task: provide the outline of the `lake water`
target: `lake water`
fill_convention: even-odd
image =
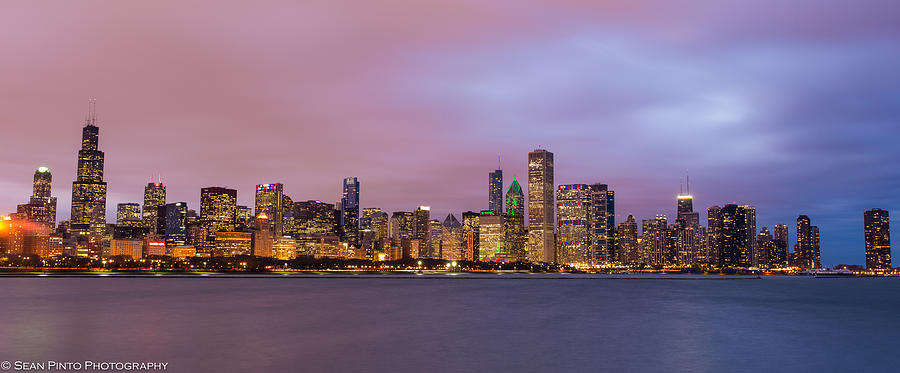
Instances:
[[[719,372],[900,371],[900,278],[858,278],[820,279],[800,277],[724,280],[718,276],[687,276],[683,279],[613,279],[608,277],[520,275],[351,276],[343,278],[328,275],[316,277],[268,276],[257,278],[176,278],[54,277],[0,278],[0,361],[165,361],[169,372],[593,372],[611,371],[666,372]]]

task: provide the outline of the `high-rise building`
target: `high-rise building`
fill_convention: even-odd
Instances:
[[[495,212],[490,210],[483,210],[479,217],[479,251],[478,249],[479,260],[486,261],[506,260],[506,256],[503,251],[504,241],[504,234],[503,230],[504,222],[504,216]]]
[[[237,205],[235,214],[236,216],[236,224],[239,226],[248,226],[252,217],[252,210],[249,206]]]
[[[96,125],[96,117],[95,102],[91,101],[91,109],[86,124],[82,131],[82,147],[78,154],[78,161],[77,176],[72,186],[71,231],[77,234],[82,234],[102,235],[106,228],[106,208],[107,184],[103,181],[104,159],[104,153],[98,149],[99,129]]]
[[[755,258],[756,240],[756,211],[754,207],[746,205],[727,204],[720,210],[719,221],[715,223],[720,229],[720,240],[721,248],[720,267],[725,268],[734,267],[747,268],[756,266]]]
[[[528,240],[526,246],[526,260],[534,263],[543,262],[556,262],[555,235],[554,166],[553,153],[543,149],[537,149],[528,154],[528,166],[529,170],[528,191]]]
[[[155,232],[157,224],[157,212],[159,207],[166,204],[166,187],[160,182],[153,182],[152,180],[145,186],[142,213],[142,219],[144,223],[144,226],[151,230],[151,232]]]
[[[642,264],[654,267],[662,267],[673,263],[674,254],[669,251],[668,240],[669,242],[669,229],[666,215],[657,215],[655,219],[642,220],[641,251],[642,249],[641,260]]]
[[[33,193],[28,204],[22,206],[17,210],[22,210],[26,218],[32,221],[43,224],[52,230],[56,228],[56,221],[57,199],[51,196],[52,180],[52,175],[48,167],[40,167],[34,172]]]
[[[422,242],[428,242],[430,214],[430,206],[418,206],[413,215],[412,238],[420,240]]]
[[[707,209],[708,216],[706,253],[705,258],[707,264],[713,267],[721,267],[722,247],[722,224],[721,207],[717,206],[712,206]]]
[[[797,220],[797,243],[794,250],[795,264],[798,267],[804,269],[816,269],[821,268],[820,254],[818,238],[818,227],[812,226],[808,215],[800,215]]]
[[[403,211],[398,212],[394,212],[391,217],[390,222],[390,237],[395,240],[406,240],[413,239],[415,228],[415,215],[413,212]]]
[[[271,231],[272,224],[268,221],[269,218],[264,211],[256,216],[256,228],[252,233],[252,255],[259,257],[273,257],[273,252],[274,237]]]
[[[157,216],[158,218],[158,231],[165,239],[165,243],[167,248],[186,245],[187,233],[186,214],[187,216],[187,204],[184,202],[178,202],[176,203],[169,203],[158,208]]]
[[[498,169],[489,173],[489,181],[488,190],[489,194],[488,198],[489,202],[488,210],[493,211],[499,214],[503,214],[503,175],[498,162]]]
[[[121,227],[142,227],[143,223],[140,204],[136,203],[119,203],[117,206],[117,225]]]
[[[608,189],[606,184],[595,183],[590,186],[591,200],[590,204],[591,214],[590,219],[592,259],[596,262],[609,263],[619,261],[619,255],[616,251],[615,238],[615,206],[614,191]]]
[[[763,227],[757,237],[757,263],[760,268],[777,268],[777,265],[773,265],[776,261],[771,259],[775,256],[777,256],[777,250],[776,243],[771,233],[767,227]]]
[[[341,202],[342,229],[341,233],[342,239],[346,241],[351,247],[355,247],[359,246],[359,209],[360,183],[356,177],[348,177],[343,180],[343,190]]]
[[[617,228],[618,240],[618,250],[620,253],[620,260],[627,265],[638,265],[642,263],[641,258],[641,252],[638,240],[638,228],[634,216],[629,214],[625,222],[620,223]]]
[[[479,260],[479,252],[480,234],[479,236],[480,228],[480,214],[476,212],[468,211],[462,214],[462,240],[463,260],[472,261]]]
[[[591,242],[592,228],[592,192],[590,187],[586,184],[559,185],[557,192],[557,248],[557,262],[564,264],[573,264],[588,265],[593,264],[594,258]],[[601,224],[605,225],[605,215],[604,220]]]
[[[441,242],[443,235],[443,225],[441,221],[437,220],[429,220],[429,235],[427,244],[428,248],[428,252],[420,258],[441,259]]]
[[[201,189],[199,221],[201,243],[197,249],[198,255],[210,255],[216,246],[216,238],[218,232],[228,232],[235,231],[237,218],[237,190],[221,187],[207,187]]]
[[[869,270],[878,271],[888,271],[892,269],[891,258],[890,231],[889,226],[889,214],[887,210],[873,209],[864,212],[866,268]]]
[[[506,212],[504,215],[504,244],[502,256],[504,260],[513,261],[525,261],[525,248],[527,240],[525,226],[525,197],[522,189],[515,176],[506,193]]]
[[[337,222],[335,218],[335,205],[323,202],[319,200],[302,201],[294,202],[294,215],[297,237],[308,236],[335,236],[338,234],[337,229]]]
[[[272,184],[260,184],[256,186],[255,205],[255,216],[265,213],[268,217],[272,227],[271,231],[277,236],[283,235],[284,209],[284,203],[283,184],[278,183]]]
[[[775,250],[769,253],[769,264],[771,268],[782,268],[787,266],[789,254],[788,247],[789,238],[788,237],[788,228],[786,224],[775,224],[773,232],[773,243]]]
[[[462,225],[453,214],[448,214],[442,223],[441,240],[441,259],[448,260],[464,260],[463,253],[462,230]]]
[[[675,265],[682,267],[699,267],[708,262],[706,255],[707,254],[706,245],[707,234],[705,228],[696,223],[692,223],[679,216],[671,230],[674,239]],[[692,213],[693,216],[698,213]]]

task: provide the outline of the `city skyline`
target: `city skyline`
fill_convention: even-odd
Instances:
[[[198,207],[200,187],[219,186],[237,189],[239,204],[252,205],[253,185],[279,181],[296,200],[321,199],[333,204],[340,199],[339,181],[352,174],[361,181],[361,207],[379,207],[386,211],[409,211],[422,203],[431,206],[435,216],[485,209],[484,177],[501,153],[507,180],[527,180],[524,154],[541,146],[557,154],[555,185],[604,182],[617,192],[617,223],[633,213],[640,221],[664,212],[673,221],[677,179],[690,169],[694,207],[703,222],[707,206],[748,203],[758,208],[758,227],[793,223],[799,214],[808,215],[822,231],[822,264],[864,263],[862,210],[900,208],[900,174],[892,165],[897,156],[896,95],[898,54],[895,3],[874,1],[849,8],[833,2],[779,4],[780,16],[772,17],[769,3],[694,6],[584,3],[517,5],[518,11],[500,19],[493,13],[447,2],[440,11],[408,3],[418,20],[398,26],[392,12],[323,4],[309,15],[319,22],[296,22],[309,9],[259,6],[249,11],[224,5],[214,10],[219,17],[202,17],[207,8],[186,6],[173,13],[137,5],[115,4],[59,5],[60,18],[33,4],[15,4],[0,16],[1,24],[16,30],[2,37],[16,51],[0,61],[7,89],[0,96],[4,137],[0,204],[7,212],[31,193],[30,175],[43,164],[53,169],[59,216],[68,216],[71,202],[63,184],[75,179],[74,155],[86,99],[96,96],[106,158],[107,216],[111,221],[117,203],[138,202],[150,175],[161,175],[172,200]],[[533,22],[560,11],[569,24],[540,27]],[[115,36],[95,25],[115,26]],[[40,18],[47,23],[23,22]]]
[[[807,215],[799,215],[796,222],[796,245],[790,249],[786,225],[774,224],[775,236],[764,226],[757,232],[757,207],[746,204],[713,205],[708,208],[708,228],[699,223],[699,213],[694,212],[689,175],[685,176],[676,199],[676,220],[670,225],[666,214],[657,214],[654,219],[643,219],[640,233],[644,241],[637,260],[620,247],[606,249],[607,227],[615,226],[614,192],[605,183],[554,185],[554,154],[540,147],[528,153],[528,200],[514,177],[507,192],[505,207],[495,207],[497,186],[502,184],[502,168],[489,172],[487,208],[479,213],[481,250],[475,259],[524,261],[535,263],[594,263],[619,262],[630,265],[664,265],[693,266],[699,263],[711,263],[722,268],[796,265],[802,268],[821,268],[820,232]],[[117,237],[132,239],[144,228],[165,237],[165,247],[182,247],[194,237],[197,242],[189,246],[192,253],[208,255],[223,247],[219,240],[231,235],[240,240],[252,237],[215,224],[234,224],[243,219],[236,210],[252,211],[249,207],[238,204],[237,190],[218,187],[201,188],[200,215],[185,202],[165,203],[166,186],[159,179],[154,182],[152,176],[144,191],[144,212],[136,202],[117,203],[113,221],[126,230],[116,233]],[[111,210],[106,207],[107,184],[103,180],[105,154],[99,150],[99,129],[96,117],[96,100],[92,99],[82,132],[81,148],[78,152],[77,177],[72,186],[72,215],[65,228],[76,235],[97,235],[110,234],[106,227],[109,217],[98,218]],[[261,241],[280,239],[286,235],[287,218],[294,215],[294,202],[284,191],[283,183],[256,184],[253,212],[256,218],[251,248],[237,249],[231,255],[244,251],[256,256],[272,257],[272,243],[260,245],[257,234],[269,235]],[[431,218],[431,206],[419,205],[414,212],[393,212],[414,216],[411,235],[422,242],[412,248],[383,254],[430,258],[463,259],[471,256],[454,243],[452,255],[443,253],[442,237],[467,240],[459,222],[453,225],[454,212],[449,212],[444,222]],[[342,196],[334,211],[335,237],[351,247],[360,247],[361,230],[375,227],[360,225],[360,183],[357,177],[347,177],[342,180]],[[52,171],[42,165],[34,172],[33,193],[28,203],[17,207],[35,222],[54,227],[56,198],[51,196]],[[867,269],[883,267],[872,262],[872,245],[886,245],[886,262],[890,263],[890,240],[886,210],[881,234],[883,242],[875,243],[869,214],[880,209],[866,211],[865,257]],[[371,240],[384,234],[373,232],[368,238],[366,255],[371,257],[380,251]],[[389,216],[378,207],[365,208],[367,220],[378,213]],[[156,223],[148,223],[147,206],[159,217]],[[79,245],[78,255],[100,255],[99,251],[82,252]],[[196,225],[197,233],[190,233],[187,223]],[[530,222],[524,226],[526,213]],[[117,245],[118,250],[130,250]]]

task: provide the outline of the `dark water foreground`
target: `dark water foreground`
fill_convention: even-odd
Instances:
[[[765,372],[900,371],[900,278],[853,278],[765,277],[761,279],[724,280],[721,276],[681,276],[693,280],[647,279],[629,281],[598,277],[523,275],[381,276],[316,277],[266,276],[259,278],[168,278],[60,277],[0,278],[0,361],[168,361],[168,372],[562,372],[632,371]]]

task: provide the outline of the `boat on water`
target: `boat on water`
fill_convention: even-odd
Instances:
[[[807,270],[806,273],[811,275],[817,278],[845,277],[852,277],[855,275],[852,271],[845,269],[821,269],[817,270]]]

